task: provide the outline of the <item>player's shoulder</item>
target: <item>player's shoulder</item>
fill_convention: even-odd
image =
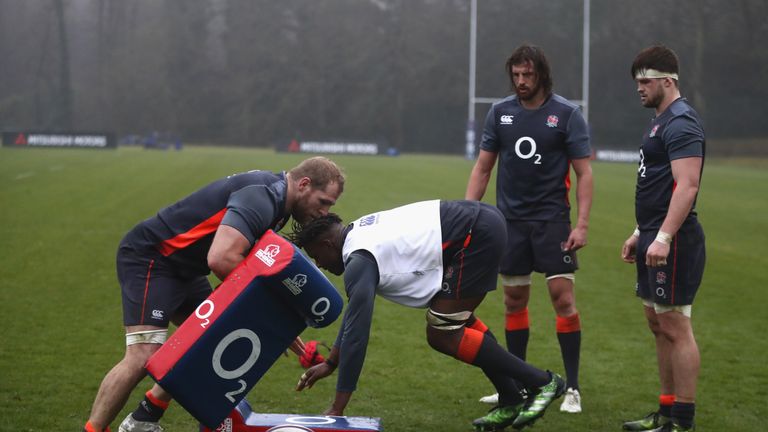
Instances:
[[[553,93],[548,102],[551,104],[560,106],[564,109],[568,111],[574,111],[580,109],[579,105],[573,102],[558,94]]]
[[[686,98],[681,97],[674,101],[669,105],[668,111],[670,114],[671,118],[682,117],[687,117],[695,119],[699,118],[698,114]]]
[[[668,108],[665,113],[667,116],[666,123],[668,129],[672,130],[681,129],[679,128],[686,129],[692,127],[703,130],[702,121],[699,115],[685,98],[679,98],[672,103]]]
[[[513,94],[494,102],[492,105],[492,109],[497,110],[500,108],[512,109],[516,108],[520,106],[519,100],[518,100],[516,95]]]
[[[273,188],[277,185],[285,182],[285,177],[284,173],[276,173],[269,171],[257,170],[250,171],[234,174],[227,177],[225,181],[229,184],[231,189],[235,190],[245,188],[251,186],[264,186],[268,188]]]

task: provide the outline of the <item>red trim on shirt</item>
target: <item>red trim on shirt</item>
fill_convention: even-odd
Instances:
[[[567,170],[564,178],[564,182],[566,189],[565,199],[566,203],[570,206],[569,193],[571,186],[570,173],[571,171],[572,161],[569,160],[568,164],[568,168]]]
[[[164,241],[158,245],[158,249],[163,256],[168,256],[180,249],[187,247],[201,238],[211,233],[216,231],[222,220],[225,214],[227,209],[223,209],[191,229],[172,238]]]

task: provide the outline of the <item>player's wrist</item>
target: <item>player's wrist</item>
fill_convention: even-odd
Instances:
[[[332,369],[336,369],[338,367],[338,363],[330,358],[326,358],[324,362],[326,364],[332,368]]]
[[[655,241],[666,245],[670,245],[672,241],[672,235],[663,231],[660,230],[657,234]]]

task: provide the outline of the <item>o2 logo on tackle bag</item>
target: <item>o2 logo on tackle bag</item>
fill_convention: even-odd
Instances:
[[[312,430],[302,426],[290,425],[278,425],[268,430],[267,432],[313,432]]]

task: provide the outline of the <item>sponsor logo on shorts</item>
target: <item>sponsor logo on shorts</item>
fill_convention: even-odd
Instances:
[[[658,271],[656,275],[656,283],[659,284],[665,284],[667,279],[667,276],[665,272],[661,271]]]
[[[453,266],[449,266],[445,269],[444,274],[444,280],[448,280],[452,278],[454,273],[454,269]]]
[[[546,125],[551,128],[557,127],[559,120],[558,116],[554,115],[549,115],[547,118]]]
[[[221,424],[214,432],[233,432],[233,422],[231,418],[226,418]]]
[[[153,319],[161,320],[164,319],[164,311],[160,310],[152,310],[151,314]]]
[[[280,253],[280,246],[273,244],[269,244],[264,249],[260,249],[254,254],[258,258],[268,266],[270,267],[274,265],[275,261],[275,257]]]
[[[287,278],[282,281],[283,285],[286,286],[293,295],[297,295],[301,294],[302,290],[301,288],[306,284],[307,280],[307,276],[304,274],[297,274],[292,278]]]
[[[500,118],[500,123],[503,125],[509,125],[513,124],[514,115],[502,115]]]

